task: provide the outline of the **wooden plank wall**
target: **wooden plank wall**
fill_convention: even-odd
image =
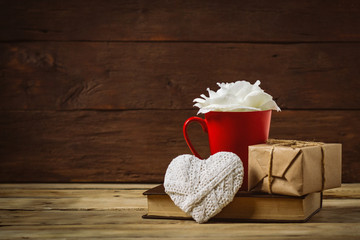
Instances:
[[[234,1],[220,0],[216,1],[114,0],[67,0],[63,1],[29,0],[0,0],[0,182],[161,182],[167,166],[171,160],[179,154],[190,153],[182,137],[182,124],[187,118],[197,113],[191,102],[209,87],[214,89],[217,82],[230,82],[244,78],[254,83],[259,78],[262,82],[261,86],[275,98],[283,111],[273,113],[270,137],[277,138],[339,142],[343,144],[343,182],[360,182],[360,135],[360,80],[360,0],[338,0],[270,1],[262,0]],[[190,125],[190,136],[202,155],[209,154],[206,136],[197,125]]]

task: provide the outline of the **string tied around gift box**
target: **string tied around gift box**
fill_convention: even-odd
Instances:
[[[321,191],[323,191],[325,186],[325,173],[324,150],[322,146],[325,143],[321,142],[311,142],[295,140],[285,140],[273,139],[269,139],[266,143],[272,145],[272,147],[270,151],[269,170],[268,175],[268,183],[269,189],[268,193],[273,194],[272,189],[273,176],[272,174],[273,162],[274,148],[278,146],[286,146],[296,149],[294,148],[299,148],[311,146],[320,146],[321,152],[321,172],[322,180]]]

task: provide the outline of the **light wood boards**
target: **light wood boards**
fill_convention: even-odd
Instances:
[[[360,189],[360,184],[343,184],[341,188],[324,191],[325,198],[323,209],[308,222],[301,224],[267,224],[231,223],[198,224],[193,221],[141,219],[141,217],[146,211],[146,204],[145,197],[138,193],[154,186],[149,184],[140,185],[120,184],[55,184],[53,189],[50,184],[0,184],[0,239],[18,239],[25,238],[48,239],[120,239],[177,239],[181,238],[196,239],[232,239],[240,236],[249,239],[344,239],[356,239],[360,237],[359,223],[360,219],[360,201],[359,197]],[[79,207],[75,209],[73,204],[66,205],[63,201],[68,201],[79,202]],[[97,208],[92,208],[95,201],[97,201]],[[116,209],[110,208],[118,204]],[[30,207],[22,210],[22,206]],[[123,201],[129,198],[133,201]],[[12,209],[8,206],[18,206]],[[120,197],[113,197],[116,193]],[[33,209],[29,206],[33,203]],[[353,194],[348,194],[350,190]]]

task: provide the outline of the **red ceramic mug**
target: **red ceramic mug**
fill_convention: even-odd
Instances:
[[[244,171],[244,176],[243,183],[240,190],[248,191],[248,146],[256,144],[264,143],[267,141],[269,133],[272,110],[267,110],[265,111],[237,112],[209,112],[205,114],[205,119],[197,117],[191,117],[185,121],[183,128],[183,133],[186,141],[191,151],[196,157],[201,158],[190,142],[187,132],[187,128],[188,124],[194,121],[200,123],[204,131],[208,133],[209,144],[211,155],[221,151],[225,151],[232,152],[238,155],[243,163]]]

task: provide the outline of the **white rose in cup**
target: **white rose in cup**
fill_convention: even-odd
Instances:
[[[198,98],[194,99],[195,104],[193,105],[201,109],[197,112],[204,114],[211,111],[226,112],[239,112],[254,111],[275,110],[279,111],[281,110],[274,101],[272,96],[266,93],[259,86],[261,81],[257,80],[253,85],[246,81],[237,81],[233,83],[216,83],[220,88],[215,92],[207,88],[209,94],[209,98],[203,94],[200,96],[203,98]]]

